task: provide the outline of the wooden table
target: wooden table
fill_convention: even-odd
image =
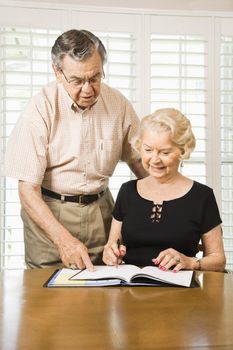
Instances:
[[[44,270],[8,271],[0,273],[0,350],[64,350],[68,349],[83,350],[106,350],[117,349],[121,350],[174,349],[210,349],[233,350],[233,275],[221,273],[207,272],[199,274],[200,288],[162,287],[113,287],[91,288],[57,288],[53,289],[43,288],[43,284],[54,270],[46,269]]]

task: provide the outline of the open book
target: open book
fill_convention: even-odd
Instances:
[[[163,271],[154,266],[147,266],[142,268],[132,265],[122,264],[117,267],[115,266],[94,266],[95,271],[91,272],[86,269],[73,271],[75,270],[66,269],[58,270],[50,279],[46,284],[47,287],[66,286],[101,286],[124,285],[160,285],[158,286],[167,285],[174,285],[186,287],[191,287],[194,272],[187,270],[180,271],[175,273],[171,271]]]

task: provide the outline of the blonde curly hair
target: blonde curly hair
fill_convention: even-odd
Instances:
[[[188,118],[181,113],[180,111],[173,108],[163,108],[165,109],[160,109],[154,112],[150,115],[146,116],[141,120],[139,134],[134,140],[132,145],[136,152],[140,153],[141,146],[141,142],[143,137],[144,132],[149,129],[154,129],[164,131],[170,131],[171,135],[172,142],[181,150],[182,159],[188,159],[196,144],[196,140],[194,135],[192,131],[192,127],[190,122]]]

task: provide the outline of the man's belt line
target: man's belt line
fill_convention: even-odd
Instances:
[[[102,191],[96,194],[84,195],[80,195],[70,196],[62,195],[47,189],[41,187],[41,192],[42,194],[55,199],[62,200],[60,201],[74,202],[87,205],[97,200],[101,197],[102,197],[105,192],[105,190]]]

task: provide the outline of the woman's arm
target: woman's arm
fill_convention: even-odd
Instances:
[[[167,270],[173,267],[173,271],[176,272],[182,269],[194,270],[198,269],[201,270],[218,271],[223,272],[225,268],[226,261],[223,244],[222,234],[222,230],[220,225],[219,225],[212,229],[208,232],[202,235],[203,254],[203,258],[197,262],[197,259],[194,257],[189,257],[177,251],[172,248],[167,249],[161,252],[156,258],[152,260],[154,264],[159,266],[159,268],[163,270]]]
[[[108,241],[104,248],[103,255],[103,262],[108,265],[117,265],[121,263],[123,257],[126,253],[126,248],[125,246],[121,244],[122,242],[122,237],[121,232],[122,222],[118,221],[117,220],[113,218],[112,220],[110,232]],[[119,246],[118,242],[121,242]]]
[[[203,254],[203,258],[200,261],[200,270],[219,271],[224,271],[226,262],[226,259],[224,251],[223,241],[222,234],[222,230],[220,225],[219,225],[214,228],[208,232],[202,235]]]

